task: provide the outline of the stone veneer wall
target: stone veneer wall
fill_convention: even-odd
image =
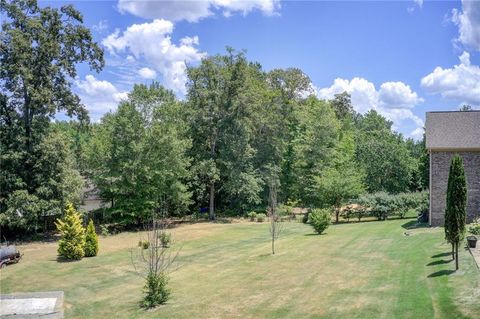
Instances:
[[[480,217],[480,151],[465,151],[459,152],[431,151],[430,156],[431,163],[430,182],[430,225],[435,226],[443,226],[446,203],[446,197],[449,169],[451,159],[454,154],[459,154],[463,159],[467,181],[467,222],[471,222],[475,218]]]

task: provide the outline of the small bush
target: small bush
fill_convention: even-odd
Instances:
[[[331,218],[330,211],[327,209],[314,209],[310,212],[309,216],[310,224],[318,234],[322,234],[329,226],[331,223]]]
[[[98,238],[96,234],[94,225],[92,220],[90,219],[89,223],[86,230],[85,243],[85,256],[88,257],[92,257],[97,255],[98,253],[99,248],[98,243]]]
[[[254,211],[252,211],[248,213],[247,216],[251,222],[254,222],[257,216],[257,213]]]
[[[72,203],[68,203],[66,209],[65,215],[63,219],[59,219],[55,222],[57,229],[61,234],[61,238],[59,241],[58,254],[68,259],[78,260],[84,257],[85,253],[84,249],[85,247],[85,231],[82,225],[80,214],[75,209]]]
[[[480,235],[480,223],[473,223],[469,226],[468,230],[471,234],[476,235]]]
[[[264,222],[266,218],[266,215],[262,213],[258,213],[260,214],[257,214],[256,218],[257,222]]]
[[[110,235],[110,233],[108,227],[104,225],[101,225],[100,227],[100,231],[101,235],[105,237]]]
[[[151,246],[150,245],[149,241],[145,240],[145,241],[140,240],[142,241],[139,241],[138,246],[142,248],[143,249],[147,249]]]
[[[160,241],[163,248],[168,248],[170,246],[171,240],[171,234],[164,231],[163,231],[158,235],[160,240]]]
[[[167,286],[168,282],[168,278],[166,274],[162,273],[156,275],[151,271],[146,278],[146,283],[144,289],[144,294],[145,294],[141,303],[141,306],[148,309],[163,304],[168,301],[171,293]]]

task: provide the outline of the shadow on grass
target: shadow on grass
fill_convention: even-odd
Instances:
[[[444,252],[446,253],[442,253],[431,256],[431,258],[435,258],[444,257],[451,256],[451,252]]]
[[[428,263],[427,266],[431,266],[438,265],[447,264],[453,261],[453,259],[449,259],[451,260],[439,260]]]
[[[452,275],[450,274],[455,273],[455,270],[442,270],[435,272],[427,276],[430,278],[445,276]]]
[[[68,259],[62,256],[57,256],[57,258],[52,260],[60,263],[73,263],[78,262],[81,260]]]
[[[328,234],[326,233],[319,234],[315,233],[307,233],[309,234],[304,234],[304,236],[322,236]]]
[[[431,227],[427,224],[429,223],[420,223],[416,220],[412,220],[407,222],[401,225],[405,229],[413,229],[422,228],[426,228]]]

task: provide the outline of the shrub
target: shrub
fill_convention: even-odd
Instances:
[[[257,216],[257,213],[254,211],[252,211],[248,213],[247,216],[251,222],[254,222]]]
[[[86,230],[85,243],[85,256],[88,257],[92,257],[97,255],[98,253],[99,248],[98,243],[98,239],[93,222],[90,218],[90,220]]]
[[[310,223],[311,225],[318,234],[322,234],[329,226],[331,223],[331,218],[330,211],[327,209],[314,209],[309,213],[309,217]]]
[[[256,215],[257,222],[264,222],[266,218],[266,215],[262,213],[260,213]]]
[[[170,246],[171,240],[171,234],[164,231],[161,231],[159,235],[158,234],[162,247],[164,248],[168,248]]]
[[[480,235],[480,224],[478,220],[477,221],[477,222],[471,224],[468,229],[469,232],[474,235]]]
[[[104,225],[101,225],[100,228],[101,235],[106,237],[107,236],[111,235],[110,234],[108,227]]]
[[[55,223],[56,226],[61,235],[61,239],[59,241],[58,254],[68,259],[78,260],[84,257],[85,253],[84,249],[85,247],[85,231],[82,225],[80,214],[75,209],[72,203],[67,203],[65,215],[63,219],[58,219]]]
[[[142,241],[141,239],[138,244],[138,246],[142,248],[143,249],[147,249],[150,247],[150,243],[148,240]]]
[[[141,306],[145,308],[152,308],[157,306],[163,304],[168,301],[171,293],[167,286],[168,282],[168,278],[165,273],[161,273],[157,275],[150,271],[146,279],[146,283],[144,289],[144,294],[145,294],[141,303]]]

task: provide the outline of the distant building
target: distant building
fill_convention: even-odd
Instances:
[[[480,216],[480,111],[455,111],[451,112],[426,112],[426,146],[430,155],[430,202],[429,223],[433,226],[443,226],[446,204],[446,197],[448,178],[451,159],[454,154],[460,155],[463,159],[467,183],[467,221],[469,222]]]

